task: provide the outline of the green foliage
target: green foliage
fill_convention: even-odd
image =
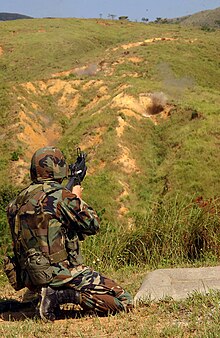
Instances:
[[[101,51],[120,42],[128,40],[127,33],[123,31],[123,28],[119,22],[115,21],[110,24],[107,30],[100,29],[100,25],[93,20],[69,19],[55,19],[51,20],[47,19],[36,19],[32,20],[20,20],[15,22],[10,21],[1,23],[1,43],[4,53],[1,57],[1,64],[2,74],[5,80],[16,81],[25,81],[44,78],[56,72],[72,68],[73,65],[77,66],[81,63],[85,63],[98,56]],[[132,33],[132,28],[127,24],[128,33]],[[118,33],[119,29],[121,31],[120,38]],[[11,37],[9,41],[8,36]]]
[[[15,188],[12,184],[9,184],[5,185],[1,185],[0,188],[0,245],[1,251],[0,249],[0,254],[2,254],[6,252],[6,250],[11,250],[10,246],[11,242],[10,232],[8,223],[7,222],[6,212],[6,208],[9,202],[15,197],[18,192],[18,188]]]
[[[3,84],[1,80],[0,88],[0,104],[1,108],[0,115],[1,119],[0,120],[0,129],[5,124],[7,116],[7,113],[10,105],[9,92],[9,88],[7,84]],[[0,78],[1,79],[1,75]]]
[[[220,159],[217,150],[220,138],[219,123],[219,76],[219,46],[218,31],[205,31],[200,28],[183,28],[176,25],[143,23],[70,19],[35,19],[30,21],[2,22],[0,26],[2,54],[0,58],[0,101],[1,107],[0,118],[0,148],[1,152],[0,167],[2,186],[7,186],[12,176],[14,161],[26,159],[25,145],[18,142],[12,125],[17,125],[18,131],[25,130],[18,120],[17,113],[22,108],[29,118],[41,119],[42,129],[55,121],[62,127],[62,134],[58,144],[65,154],[69,163],[75,161],[75,148],[80,145],[88,154],[88,175],[83,183],[85,200],[97,210],[103,220],[101,233],[96,237],[87,239],[83,245],[88,252],[107,266],[109,258],[112,266],[117,266],[147,262],[151,266],[167,265],[195,260],[213,259],[217,258],[216,219],[208,218],[193,206],[191,215],[183,205],[186,198],[201,195],[205,198],[213,198],[219,194],[220,184],[218,175]],[[119,106],[113,104],[117,97],[124,94],[132,95],[138,103],[140,94],[162,92],[168,104],[173,107],[167,119],[157,118],[156,124],[133,107],[133,115],[126,114],[126,102]],[[76,110],[64,105],[63,92],[50,93],[47,79],[52,86],[55,79],[65,81],[69,89],[75,81],[73,93],[67,93],[65,100],[72,100],[77,91],[79,99]],[[2,237],[2,244],[8,236],[4,207],[1,211],[1,231],[7,235]],[[55,73],[85,66],[86,72],[77,72],[63,77]],[[22,84],[30,80],[37,91],[29,91]],[[118,137],[119,117],[125,122],[122,135]],[[125,148],[129,161],[134,164],[134,169],[126,168]],[[3,198],[2,205],[6,206],[8,198],[2,189],[0,194]],[[137,42],[136,46],[125,49],[120,45]],[[122,207],[129,212],[121,215],[119,211]],[[39,87],[44,84],[48,86],[45,92]],[[100,91],[102,85],[107,95]],[[181,202],[176,203],[176,195]],[[90,72],[93,67],[96,71]]]
[[[101,221],[100,234],[88,237],[81,243],[86,264],[116,279],[132,294],[136,293],[147,270],[161,267],[217,265],[220,257],[219,208],[218,198],[220,186],[219,175],[220,112],[219,31],[165,24],[121,22],[114,20],[48,19],[34,19],[0,23],[2,53],[0,57],[0,172],[1,176],[0,195],[0,263],[5,252],[11,251],[11,238],[6,216],[7,203],[17,195],[19,188],[13,178],[18,159],[29,161],[30,154],[25,151],[27,145],[17,140],[16,133],[26,131],[18,117],[20,109],[34,122],[39,120],[44,133],[50,124],[57,122],[62,129],[58,145],[63,151],[69,163],[76,160],[76,147],[80,145],[88,154],[88,173],[83,183],[83,199],[97,211]],[[142,337],[177,337],[194,336],[219,337],[219,294],[204,296],[195,294],[184,302],[175,302],[169,299],[156,303],[146,304],[132,313],[108,318],[108,326],[104,325],[96,318],[92,319],[92,329],[99,336],[111,336],[115,334],[115,322],[121,337],[137,336]],[[58,329],[53,324],[27,320],[3,322],[0,329],[1,336],[46,336],[65,336],[69,330],[68,323]],[[162,92],[171,110],[166,119],[154,116],[156,123],[142,114],[140,107],[129,107],[129,102],[121,102],[118,106],[113,103],[125,94],[133,96],[134,102],[139,103],[140,94]],[[75,336],[91,336],[91,321],[85,329],[86,320],[80,328],[72,329]],[[1,298],[8,296],[6,276],[0,270],[0,284],[2,288]],[[66,81],[64,90],[53,93],[50,89],[56,80]],[[82,67],[86,70],[63,76],[55,73]],[[205,208],[194,201],[199,195],[209,202]],[[79,97],[76,110],[67,103],[74,99],[76,92]],[[126,49],[120,45],[138,43]],[[33,91],[25,83],[29,81],[33,84]],[[150,43],[149,39],[162,37],[160,41],[156,39]],[[119,137],[120,120],[123,131]],[[67,90],[73,86],[73,93]]]
[[[90,265],[94,265],[105,269],[109,266],[115,269],[125,266],[146,265],[151,268],[163,267],[181,264],[186,264],[205,261],[211,259],[212,262],[217,262],[220,256],[220,241],[219,220],[217,216],[219,206],[215,206],[215,210],[210,212],[205,209],[201,208],[192,200],[187,200],[177,196],[174,200],[154,202],[144,211],[129,215],[127,221],[130,219],[131,226],[123,224],[111,224],[107,223],[102,226],[101,232],[98,236],[87,239],[83,246],[85,254]]]
[[[23,151],[20,145],[16,150],[11,153],[11,161],[18,161],[21,155],[23,155]]]
[[[212,27],[207,26],[209,25],[204,25],[201,27],[201,31],[202,30],[206,32],[215,32],[215,29]]]

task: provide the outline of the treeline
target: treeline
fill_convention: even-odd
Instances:
[[[14,13],[9,13],[1,12],[0,15],[0,21],[16,20],[19,19],[32,19],[32,17],[20,14]]]

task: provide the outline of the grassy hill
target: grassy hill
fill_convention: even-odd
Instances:
[[[214,28],[219,28],[220,26],[220,7],[217,8],[212,10],[207,10],[203,11],[190,15],[172,19],[168,19],[169,24],[170,23],[178,23],[184,26],[196,26]]]
[[[220,27],[220,7],[217,8],[213,10],[211,10],[203,11],[190,16],[184,20],[182,22],[183,25],[188,25],[213,27]]]
[[[32,17],[16,13],[8,13],[0,12],[0,21],[16,20],[21,19],[32,19]]]
[[[70,162],[75,160],[77,145],[88,153],[88,175],[83,183],[84,197],[98,212],[102,220],[102,229],[98,236],[87,239],[83,244],[83,250],[88,264],[114,276],[124,284],[130,292],[135,293],[140,285],[146,269],[161,267],[217,264],[219,260],[219,173],[220,156],[218,150],[220,143],[220,105],[219,30],[208,32],[196,27],[181,27],[170,24],[161,25],[102,20],[62,19],[35,19],[0,22],[1,41],[0,46],[0,175],[0,232],[1,253],[10,250],[10,239],[5,214],[5,206],[18,190],[29,183],[29,163],[34,150],[42,146],[55,144],[61,148]],[[121,337],[130,336],[136,332],[142,337],[162,336],[188,336],[192,331],[198,335],[209,332],[217,333],[217,313],[209,320],[208,310],[214,308],[218,298],[214,297],[205,302],[206,312],[200,314],[202,299],[196,299],[180,305],[170,302],[156,306],[152,304],[130,316],[131,322],[125,329],[126,315],[100,323],[106,328],[98,328],[97,319],[91,319],[85,329],[83,318],[78,329],[73,322],[72,332],[81,336],[91,333],[91,326],[101,334],[112,336],[116,324]],[[2,332],[30,336],[29,327],[39,337],[44,333],[39,324],[26,321],[19,330],[16,322],[2,325]],[[175,315],[182,318],[183,313],[188,326],[176,326],[171,317]],[[4,295],[13,295],[2,274],[0,281],[4,287]],[[195,316],[188,317],[194,307],[203,320],[195,323]],[[56,329],[49,325],[45,328],[52,337]],[[140,322],[140,327],[132,327],[132,322]],[[159,316],[164,319],[163,325],[157,321]],[[64,334],[64,322],[59,336]],[[147,316],[149,320],[142,326]]]
[[[48,144],[57,144],[66,154],[68,161],[75,161],[75,147],[79,146],[88,153],[88,175],[84,183],[85,189],[85,199],[92,203],[101,213],[107,228],[110,221],[120,233],[120,224],[133,230],[128,233],[132,240],[136,236],[145,243],[147,230],[142,226],[147,223],[145,217],[151,217],[155,227],[155,207],[162,220],[167,208],[175,211],[174,204],[178,202],[182,209],[200,195],[205,199],[216,199],[219,193],[220,183],[218,175],[219,155],[216,149],[219,144],[219,52],[218,31],[208,33],[199,29],[181,28],[171,25],[159,25],[100,20],[60,19],[35,19],[30,22],[19,20],[15,25],[10,22],[1,22],[0,91],[1,113],[1,152],[0,167],[2,179],[1,183],[3,200],[11,197],[11,186],[19,187],[29,183],[28,171],[30,159],[34,150]],[[190,255],[187,246],[197,246],[196,242],[187,244],[184,253],[186,260]],[[203,240],[201,246],[210,247],[208,238]],[[219,251],[214,245],[213,252],[219,255]],[[180,217],[185,217],[184,212],[180,210]],[[121,257],[125,262],[131,258]],[[200,236],[201,229],[194,236]],[[144,228],[141,236],[139,229]],[[170,218],[170,227],[174,226]],[[133,248],[127,247],[128,253]],[[169,226],[165,225],[169,234]]]

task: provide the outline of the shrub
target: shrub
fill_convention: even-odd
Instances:
[[[220,249],[219,240],[220,236],[219,219],[217,212],[211,212],[199,206],[193,200],[189,201],[182,199],[177,196],[175,200],[157,202],[152,204],[150,208],[144,214],[138,213],[132,215],[133,219],[133,226],[129,229],[121,225],[105,224],[102,229],[100,235],[92,237],[85,242],[84,247],[85,254],[90,264],[98,264],[104,267],[111,266],[114,268],[118,268],[124,265],[147,265],[154,268],[173,265],[191,263],[198,261],[203,261],[210,257],[216,261],[220,256]]]
[[[10,245],[11,241],[9,226],[8,226],[6,214],[6,208],[10,200],[12,200],[16,195],[18,191],[15,187],[9,184],[7,184],[3,186],[0,186],[0,246],[1,254],[5,253],[8,249]]]

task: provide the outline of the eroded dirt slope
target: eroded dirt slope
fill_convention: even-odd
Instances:
[[[118,146],[118,158],[113,162],[119,165],[126,175],[141,172],[130,150],[123,142],[123,134],[127,127],[136,128],[129,123],[130,119],[134,119],[141,124],[147,119],[151,119],[154,124],[158,123],[161,118],[168,118],[172,107],[163,93],[142,92],[134,96],[126,92],[131,85],[125,82],[124,78],[142,76],[137,71],[121,74],[122,82],[112,90],[109,86],[109,77],[113,76],[119,64],[132,63],[136,66],[144,62],[143,58],[130,55],[127,51],[140,45],[155,43],[171,43],[174,39],[161,37],[128,44],[107,51],[105,58],[97,64],[90,64],[77,68],[51,75],[50,79],[24,83],[13,88],[17,104],[14,119],[13,131],[17,140],[21,145],[23,152],[18,161],[13,162],[12,174],[16,183],[22,183],[24,179],[28,175],[31,156],[38,148],[49,145],[57,145],[63,134],[63,121],[67,126],[76,115],[89,115],[104,114],[109,108],[117,111],[117,123],[115,134]],[[94,128],[92,133],[85,134],[83,140],[80,140],[79,145],[82,149],[89,149],[90,153],[95,155],[95,149],[103,140],[107,131],[105,126]],[[129,193],[129,180],[121,181],[122,191],[117,200],[119,204],[118,216],[122,217],[129,211],[124,203],[125,198]],[[89,174],[93,174],[106,166],[104,160],[91,166]],[[126,51],[119,58],[117,52],[119,48]]]

